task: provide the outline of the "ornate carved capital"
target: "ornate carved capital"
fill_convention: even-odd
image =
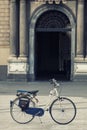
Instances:
[[[78,0],[78,4],[83,4],[84,2],[84,0]]]
[[[11,3],[16,3],[16,0],[10,0]]]
[[[25,0],[20,0],[20,3],[25,3],[27,1]]]

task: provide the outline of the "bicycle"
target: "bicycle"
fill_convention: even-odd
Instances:
[[[49,113],[52,119],[57,123],[61,125],[65,125],[68,124],[73,121],[76,115],[76,107],[74,103],[71,99],[64,97],[60,96],[60,85],[55,79],[51,79],[53,80],[50,80],[51,84],[53,84],[53,88],[50,90],[48,103],[44,106],[46,107],[39,107],[38,105],[38,101],[37,97],[36,97],[39,90],[31,91],[21,90],[17,90],[17,98],[15,100],[11,101],[10,102],[10,112],[11,116],[17,123],[24,124],[28,123],[33,120],[35,116],[41,117],[42,116],[43,116],[45,111],[49,111]]]

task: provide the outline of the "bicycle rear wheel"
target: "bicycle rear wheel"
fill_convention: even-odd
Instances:
[[[10,107],[10,112],[11,116],[15,122],[16,120],[17,123],[24,124],[25,124],[33,120],[34,116],[28,114],[23,110],[27,108],[24,107],[34,107],[35,106],[34,102],[33,102],[27,97],[20,97],[16,98],[13,102],[12,100]],[[24,105],[23,103],[24,101]],[[25,105],[27,106],[24,106]]]
[[[55,122],[61,125],[64,125],[69,123],[74,120],[74,119],[76,115],[76,107],[74,103],[69,99],[64,97],[61,97],[57,99],[53,101],[53,102],[50,107],[49,111],[52,118]]]

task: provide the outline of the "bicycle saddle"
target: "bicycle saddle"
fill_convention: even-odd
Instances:
[[[29,91],[23,90],[17,90],[17,94],[20,93],[21,94],[28,93],[34,95],[35,95],[40,91],[38,90]]]
[[[34,90],[32,91],[28,91],[28,93],[35,95],[36,94],[40,91],[38,90]]]

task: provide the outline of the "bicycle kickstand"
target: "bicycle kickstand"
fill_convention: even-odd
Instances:
[[[41,125],[43,123],[40,117],[39,118]]]

